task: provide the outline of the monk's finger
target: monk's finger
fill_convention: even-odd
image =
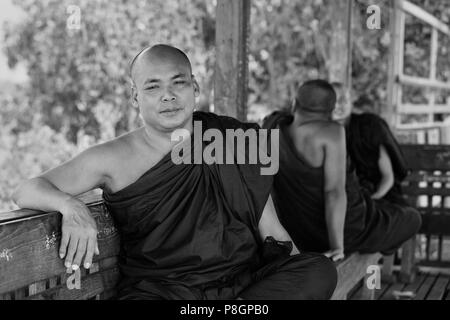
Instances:
[[[66,268],[71,268],[73,259],[78,245],[78,238],[72,237],[71,236],[69,243],[68,250],[66,255],[65,264]]]
[[[81,265],[82,260],[86,252],[87,244],[87,239],[85,238],[83,238],[79,240],[77,248],[75,257],[72,264],[72,268],[73,270],[77,270]]]
[[[69,233],[63,231],[59,250],[59,255],[62,260],[66,254],[67,250],[68,242],[69,244],[70,237]]]
[[[323,253],[323,255],[324,255],[328,258],[330,258],[332,255],[332,253],[328,251],[328,252]]]
[[[89,239],[88,241],[86,253],[84,261],[84,267],[85,269],[89,269],[92,264],[93,257],[95,249],[95,245],[96,246],[93,239]]]
[[[343,259],[344,257],[344,255],[342,254],[337,254],[333,256],[333,261],[336,262]]]
[[[98,241],[96,241],[95,248],[95,253],[96,255],[100,255],[100,252],[98,246]]]

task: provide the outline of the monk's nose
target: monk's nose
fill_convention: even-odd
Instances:
[[[162,101],[165,102],[171,102],[176,100],[176,96],[175,95],[170,89],[166,89],[162,97]]]

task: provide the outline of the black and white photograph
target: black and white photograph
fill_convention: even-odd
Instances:
[[[450,300],[450,0],[0,0],[0,300],[159,300],[166,319],[279,318],[283,308],[275,301],[314,300],[376,300],[419,300]],[[295,303],[284,305],[295,310]]]

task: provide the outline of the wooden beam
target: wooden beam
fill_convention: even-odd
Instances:
[[[450,105],[433,105],[433,106],[422,104],[401,104],[398,109],[396,113],[403,114],[435,114],[439,113],[446,114],[450,113]]]
[[[398,78],[398,82],[401,84],[413,86],[426,87],[436,89],[450,90],[450,82],[446,82],[425,78],[417,77],[401,74]]]
[[[416,130],[433,129],[437,128],[441,128],[445,126],[445,124],[441,123],[410,123],[408,124],[403,124],[399,125],[396,129],[397,132],[407,131]]]
[[[433,81],[436,81],[437,71],[438,48],[438,31],[436,28],[432,28],[432,33],[430,49],[430,74],[429,78]],[[435,107],[436,99],[436,91],[433,89],[429,89],[428,94],[428,98],[430,109],[428,116],[428,122],[434,122],[434,112],[430,110]]]
[[[329,55],[330,58],[328,63],[329,77],[330,82],[339,82],[345,87],[349,89],[351,88],[351,77],[352,45],[352,14],[353,0],[342,0],[338,1],[330,1],[330,9],[333,14],[333,20],[334,22],[332,31]]]
[[[450,27],[435,17],[418,6],[408,1],[403,1],[402,4],[402,9],[406,12],[423,21],[442,32],[445,34],[450,36]]]
[[[242,121],[246,121],[247,105],[248,65],[248,44],[250,12],[251,0],[241,0],[237,1],[223,0],[218,0],[216,10],[216,60],[214,86],[215,90],[214,107],[214,111],[219,114],[235,117]]]
[[[402,88],[398,81],[399,76],[403,73],[404,44],[405,24],[405,14],[403,10],[403,0],[390,0],[390,30],[391,38],[388,67],[388,82],[387,86],[388,90],[388,101],[385,109],[381,111],[381,116],[388,122],[391,127],[395,127],[399,124],[397,112],[402,98]]]

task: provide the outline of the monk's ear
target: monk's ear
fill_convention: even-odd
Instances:
[[[194,76],[195,75],[190,76],[192,77],[192,81],[194,89],[194,95],[195,97],[199,97],[200,93],[200,88],[198,83]]]
[[[134,108],[138,109],[138,107],[139,107],[137,98],[138,94],[137,88],[134,82],[133,82],[131,86],[131,98],[132,104]]]
[[[291,103],[290,110],[289,110],[292,114],[295,113],[296,106],[297,102],[296,98],[293,98]]]

